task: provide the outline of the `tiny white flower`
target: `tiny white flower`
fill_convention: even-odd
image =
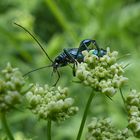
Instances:
[[[106,94],[112,96],[116,93],[118,88],[122,87],[128,80],[129,79],[123,76],[124,72],[123,66],[122,65],[117,63],[117,60],[118,52],[115,51],[111,53],[109,48],[107,48],[107,52],[105,56],[99,57],[93,53],[94,50],[89,51],[84,51],[82,52],[84,56],[84,62],[77,65],[76,70],[76,76],[84,85],[89,86],[98,91]]]

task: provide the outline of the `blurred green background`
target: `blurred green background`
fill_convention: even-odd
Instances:
[[[128,91],[133,88],[140,91],[140,75],[139,71],[140,67],[140,0],[119,0],[115,1],[111,0],[77,0],[73,1],[69,0],[35,0],[31,1],[27,0],[1,0],[0,3],[0,70],[9,62],[15,67],[19,67],[22,72],[25,73],[33,69],[46,65],[50,63],[36,43],[31,37],[20,28],[12,24],[15,22],[25,27],[34,34],[44,47],[48,54],[53,59],[65,48],[69,48],[78,47],[81,40],[86,39],[95,39],[98,43],[100,47],[104,48],[108,47],[119,52],[119,56],[121,57],[120,62],[124,64],[130,64],[126,69],[126,75],[129,79],[129,84],[122,90],[125,97]],[[61,78],[58,84],[62,86],[67,86],[70,90],[70,95],[75,98],[76,105],[78,105],[80,109],[79,113],[61,124],[54,124],[52,130],[53,140],[74,140],[78,131],[79,125],[81,119],[85,104],[91,90],[82,85],[72,82],[74,79],[72,75],[72,69],[69,67],[60,68]],[[30,138],[37,140],[41,139],[44,140],[46,135],[46,122],[38,119],[27,110],[22,110],[22,107],[21,110],[17,110],[9,113],[10,114],[8,119],[12,130],[17,140],[23,139],[23,137]],[[121,128],[125,127],[127,123],[127,116],[123,108],[124,106],[119,93],[113,97],[113,102],[104,96],[102,95],[97,95],[90,109],[89,117],[87,121],[88,123],[90,121],[92,116],[103,117],[110,117],[116,127]],[[58,77],[55,73],[51,77],[52,69],[48,68],[35,72],[28,76],[28,81],[34,83],[44,84],[46,83],[52,85]],[[0,125],[0,137],[4,134]],[[83,140],[86,138],[83,134]],[[85,129],[85,134],[88,129]]]

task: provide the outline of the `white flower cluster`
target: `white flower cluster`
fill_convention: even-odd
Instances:
[[[34,114],[37,114],[39,118],[46,119],[50,119],[54,121],[62,121],[68,118],[73,115],[78,111],[78,107],[73,106],[74,101],[72,98],[68,97],[68,92],[67,88],[63,88],[63,89],[59,87],[58,88],[54,87],[50,87],[47,85],[43,86],[45,87],[38,86],[40,85],[36,85],[30,90],[32,91],[27,92],[26,96],[28,101],[30,105],[30,108]]]
[[[140,92],[135,91],[137,90],[132,90],[128,96],[126,100],[127,110],[128,112],[129,122],[128,126],[132,131],[135,137],[140,138]]]
[[[88,131],[87,135],[86,140],[126,140],[130,135],[130,134],[127,128],[123,130],[117,130],[113,127],[111,122],[109,118],[100,119],[94,118],[93,119],[89,125],[88,126]]]
[[[121,86],[129,79],[123,76],[124,72],[123,66],[122,65],[117,63],[117,58],[118,52],[115,51],[111,53],[108,47],[106,55],[99,57],[97,55],[93,55],[95,50],[88,51],[84,51],[82,52],[84,56],[84,62],[77,65],[76,70],[76,77],[83,83],[87,86],[89,86],[102,93],[104,93],[109,96],[113,96],[116,93],[117,89],[121,87]]]
[[[23,86],[25,82],[20,71],[19,72],[18,68],[12,68],[10,64],[11,63],[8,63],[6,68],[5,69],[1,71],[0,76],[1,76],[0,79],[0,111],[8,111],[8,110],[13,108],[16,104],[20,103],[21,99],[21,91]]]

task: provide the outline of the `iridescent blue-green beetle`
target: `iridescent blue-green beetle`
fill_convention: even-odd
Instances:
[[[25,76],[35,71],[48,67],[52,67],[54,72],[57,72],[58,76],[58,78],[54,85],[55,87],[58,82],[60,78],[60,75],[58,69],[59,67],[63,67],[66,66],[71,63],[74,64],[73,67],[73,74],[75,77],[75,66],[77,63],[78,61],[79,63],[83,62],[84,58],[83,53],[82,55],[82,51],[87,50],[87,51],[94,50],[93,53],[93,54],[99,56],[97,57],[101,57],[105,55],[106,54],[106,50],[99,48],[95,40],[90,39],[86,39],[82,41],[81,42],[79,46],[79,48],[73,48],[63,49],[63,52],[58,55],[54,60],[54,61],[51,59],[45,50],[39,42],[27,29],[20,25],[16,23],[14,24],[20,27],[26,31],[27,33],[31,35],[31,36],[37,43],[42,50],[50,61],[51,61],[51,64],[46,66],[41,67],[30,71],[23,76]]]

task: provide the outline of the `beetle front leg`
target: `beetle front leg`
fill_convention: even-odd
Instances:
[[[91,41],[94,45],[98,51],[99,53],[100,51],[100,49],[96,41],[95,40],[91,40]]]
[[[57,72],[58,77],[56,81],[53,85],[54,86],[56,86],[58,82],[60,79],[60,74],[58,70],[56,68],[55,72]],[[52,74],[53,74],[53,73],[52,72]]]
[[[67,49],[63,49],[64,52],[69,60],[70,60],[74,63],[77,63],[76,59],[69,53]]]
[[[65,49],[64,48],[64,52],[70,61],[71,59],[74,64],[73,67],[73,76],[77,75],[75,73],[75,65],[79,62],[77,62],[76,58],[75,58]]]

